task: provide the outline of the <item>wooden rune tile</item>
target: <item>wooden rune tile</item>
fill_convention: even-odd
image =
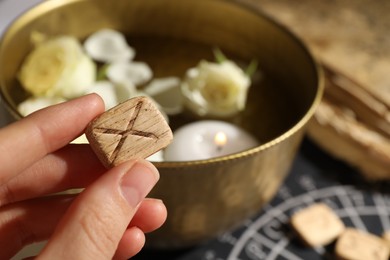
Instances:
[[[139,158],[145,158],[164,148],[171,142],[173,137],[171,129],[163,116],[151,100],[146,97],[137,97],[128,100],[105,112],[90,122],[85,132],[87,138],[92,148],[100,160],[107,168],[115,166],[132,159]]]

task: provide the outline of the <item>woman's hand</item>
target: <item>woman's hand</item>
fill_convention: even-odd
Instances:
[[[97,95],[93,94],[42,110],[0,130],[0,243],[2,247],[0,258],[10,258],[26,245],[38,241],[49,240],[38,257],[50,259],[126,259],[138,253],[145,243],[144,233],[152,231],[161,226],[166,218],[166,208],[160,200],[144,198],[160,178],[157,169],[145,160],[130,161],[107,171],[100,163],[88,145],[69,145],[68,143],[82,133],[89,122],[104,110],[104,104]],[[51,194],[74,188],[85,188],[81,194]]]

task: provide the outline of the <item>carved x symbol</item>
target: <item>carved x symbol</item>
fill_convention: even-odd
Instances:
[[[158,139],[158,138],[154,133],[146,132],[138,130],[133,129],[136,119],[137,119],[143,104],[143,102],[139,101],[136,105],[128,124],[125,130],[112,129],[104,128],[99,128],[99,127],[95,129],[97,131],[104,134],[114,134],[121,135],[121,138],[114,150],[110,158],[111,161],[114,161],[117,157],[120,151],[128,136],[131,135],[141,136],[141,137]]]

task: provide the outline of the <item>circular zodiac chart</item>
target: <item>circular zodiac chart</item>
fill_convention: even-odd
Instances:
[[[323,247],[311,249],[303,246],[289,228],[289,218],[296,211],[313,203],[319,202],[323,202],[332,208],[347,226],[353,227],[379,235],[385,230],[390,230],[390,199],[378,193],[368,194],[351,186],[335,186],[305,193],[299,196],[287,199],[276,207],[266,208],[263,215],[252,222],[247,224],[246,230],[237,238],[227,259],[287,259],[292,260],[297,259],[323,259],[328,255],[332,254],[331,250]],[[282,190],[282,194],[286,192],[286,190]]]
[[[288,181],[289,185],[282,186],[271,203],[265,207],[259,215],[249,220],[240,228],[232,232],[228,232],[220,236],[214,244],[204,251],[200,259],[211,260],[220,260],[224,259],[235,260],[286,259],[290,260],[309,259],[334,259],[333,250],[333,244],[326,247],[310,248],[302,244],[292,229],[289,223],[290,217],[297,211],[315,203],[322,202],[331,207],[347,227],[352,227],[381,236],[383,232],[390,229],[390,195],[381,189],[365,186],[361,186],[340,184],[331,180],[321,180],[317,175],[301,173],[290,176]]]

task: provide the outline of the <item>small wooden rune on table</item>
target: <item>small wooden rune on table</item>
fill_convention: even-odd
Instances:
[[[145,158],[164,148],[171,142],[173,137],[171,129],[163,116],[151,100],[146,97],[137,97],[128,100],[107,111],[91,121],[86,130],[85,134],[93,150],[104,165],[108,168],[115,166],[132,159],[141,158]]]

